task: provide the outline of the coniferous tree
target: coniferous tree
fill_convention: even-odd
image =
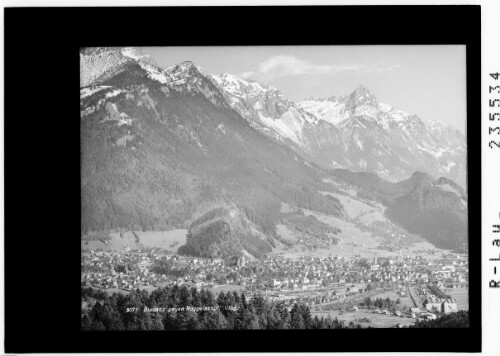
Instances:
[[[163,325],[165,330],[172,330],[176,329],[176,313],[174,312],[167,312],[164,317],[163,320]]]
[[[281,318],[280,329],[287,329],[291,328],[291,318],[290,314],[287,309],[283,303],[278,303],[276,306],[277,311]]]
[[[198,292],[196,288],[192,288],[191,293],[192,302],[192,306],[196,307],[200,307],[202,304],[201,296],[199,292]]]
[[[182,308],[186,308],[186,307],[191,305],[192,301],[192,295],[190,290],[189,290],[185,285],[181,287],[180,292],[180,307]]]
[[[303,305],[300,305],[300,310],[304,324],[304,328],[307,329],[310,327],[311,321],[311,315],[310,310],[307,306]]]
[[[290,328],[301,329],[344,328],[343,324],[336,319],[311,317],[310,309],[304,304],[295,304],[289,313],[283,302],[275,303],[269,302],[261,296],[257,296],[248,301],[243,293],[237,295],[233,292],[220,293],[216,301],[208,290],[198,292],[193,288],[180,288],[176,286],[165,287],[149,294],[145,291],[134,290],[128,295],[116,294],[96,302],[90,311],[83,315],[81,324],[82,330],[138,330],[205,329],[209,330],[222,329],[286,329]],[[177,312],[170,310],[164,313],[154,313],[144,311],[144,306],[152,307],[177,308]],[[219,307],[218,310],[204,310],[198,311],[186,310],[185,307],[195,306],[199,303],[201,307]],[[92,302],[93,291],[85,291],[81,293]],[[353,324],[349,327],[358,327]]]
[[[198,319],[198,315],[196,313],[192,312],[188,312],[186,316],[186,329],[189,330],[196,330],[200,329],[202,325],[201,324]]]
[[[102,331],[100,330],[105,330],[105,326],[104,325],[101,321],[94,320],[91,325],[91,330]]]
[[[92,330],[92,321],[88,315],[84,315],[81,322],[81,326],[82,330]]]
[[[290,313],[290,320],[291,318],[290,324],[292,329],[303,329],[305,328],[305,324],[303,318],[302,312],[300,306],[296,303],[292,308],[291,312]]]

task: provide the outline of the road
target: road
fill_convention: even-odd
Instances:
[[[416,307],[420,308],[424,306],[422,304],[420,300],[420,299],[416,294],[413,288],[414,287],[408,287],[408,293],[415,306]]]

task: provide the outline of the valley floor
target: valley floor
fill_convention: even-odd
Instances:
[[[127,248],[131,249],[160,248],[164,250],[170,251],[175,253],[179,247],[186,243],[187,230],[182,229],[168,231],[126,232],[120,233],[116,232],[110,234],[111,239],[105,242],[97,240],[89,241],[82,241],[81,245],[82,251],[101,249],[103,251],[114,251],[123,250]]]
[[[431,244],[409,234],[385,218],[383,206],[357,198],[352,194],[322,192],[336,197],[344,205],[347,216],[340,218],[305,209],[300,209],[283,204],[282,212],[286,218],[277,227],[277,233],[281,240],[265,260],[259,260],[249,256],[236,264],[222,261],[177,255],[178,248],[186,243],[187,230],[111,233],[108,239],[82,240],[82,286],[105,290],[108,294],[117,292],[127,294],[136,289],[151,291],[157,288],[175,284],[208,289],[216,296],[223,292],[243,292],[248,298],[260,294],[273,301],[285,303],[288,309],[296,303],[303,303],[310,307],[313,316],[324,317],[330,316],[346,323],[359,324],[363,327],[386,328],[412,325],[417,319],[408,311],[417,305],[424,314],[415,317],[425,317],[424,303],[428,280],[425,276],[429,267],[440,271],[445,266],[439,261],[454,260],[464,266],[468,258],[436,248]],[[464,286],[466,273],[459,272],[462,281],[458,288],[444,288],[444,283],[450,279],[438,273],[434,275],[442,284],[442,292],[455,299],[458,310],[468,310],[468,291]],[[376,313],[374,309],[364,309],[366,298],[388,301],[389,315]],[[391,261],[390,265],[377,264],[376,258]],[[326,235],[337,243],[324,243],[321,239]],[[395,316],[395,311],[402,312],[404,316]],[[354,306],[361,308],[354,312]]]
[[[305,209],[300,209],[306,216],[310,215],[333,228],[342,230],[333,236],[339,240],[337,244],[331,244],[325,248],[310,249],[304,243],[300,243],[300,238],[294,230],[283,224],[277,226],[277,234],[295,245],[291,247],[282,246],[273,250],[273,254],[279,254],[287,258],[296,258],[308,256],[325,257],[330,255],[349,258],[356,257],[362,257],[370,259],[377,257],[394,257],[404,255],[418,254],[424,258],[431,259],[439,258],[441,254],[449,251],[438,249],[433,245],[417,237],[417,242],[404,241],[407,237],[400,228],[391,223],[384,215],[385,208],[380,204],[369,205],[353,198],[343,195],[324,192],[322,193],[332,195],[341,200],[349,216],[343,219],[313,211]],[[282,211],[288,211],[292,209],[286,205]]]
[[[393,315],[378,314],[371,310],[363,310],[343,312],[339,310],[323,312],[311,312],[312,316],[325,317],[337,318],[339,321],[343,321],[347,324],[352,323],[359,324],[363,327],[384,328],[391,328],[396,326],[396,324],[400,324],[404,326],[409,326],[415,323],[417,319],[415,318],[410,318],[406,316],[401,317]]]

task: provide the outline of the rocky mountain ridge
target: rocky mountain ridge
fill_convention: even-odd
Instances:
[[[435,125],[428,129],[415,114],[399,118],[396,110],[380,104],[365,87],[345,96],[329,98],[347,118],[337,122],[316,116],[300,105],[289,100],[276,89],[254,81],[246,81],[230,75],[211,76],[188,60],[168,68],[160,68],[145,55],[132,49],[83,49],[81,53],[81,79],[82,205],[82,232],[121,228],[146,230],[151,229],[190,228],[189,244],[183,250],[202,256],[223,256],[230,254],[249,254],[260,257],[277,244],[276,226],[282,219],[281,204],[342,218],[346,214],[340,200],[319,194],[333,188],[323,180],[330,175],[342,181],[341,171],[354,183],[369,174],[332,169],[365,160],[359,168],[370,172],[375,155],[386,165],[393,163],[382,160],[376,150],[386,149],[386,159],[408,160],[408,172],[412,167],[411,160],[418,156],[410,148],[408,153],[398,151],[403,144],[420,145],[433,153],[431,145],[441,136],[452,142],[455,137]],[[442,177],[432,188],[459,196],[463,195],[462,187]],[[403,187],[412,186],[412,179],[394,185],[397,192],[389,194],[391,203],[410,192]],[[393,184],[373,175],[375,186],[392,187]],[[446,204],[464,204],[454,198],[446,200]],[[206,215],[215,217],[207,223],[198,220]],[[408,210],[413,209],[415,199],[411,198]],[[390,120],[389,130],[384,126]],[[433,208],[434,203],[424,203]]]
[[[465,187],[466,153],[465,137],[457,130],[443,125],[436,120],[430,125],[421,120],[417,115],[408,113],[378,101],[373,93],[364,86],[360,85],[351,93],[338,97],[333,96],[326,99],[312,99],[297,103],[290,101],[276,89],[253,81],[244,80],[233,75],[226,74],[219,76],[212,76],[231,106],[262,132],[286,143],[305,158],[324,168],[342,168],[375,173],[387,180],[394,181],[408,178],[416,170],[426,171],[435,176],[444,176],[454,180]]]
[[[81,89],[82,208],[82,232],[121,229],[157,230],[190,227],[198,218],[222,207],[229,207],[241,218],[233,219],[224,214],[211,228],[199,231],[223,231],[231,239],[204,239],[205,234],[192,233],[201,241],[191,240],[190,246],[199,254],[222,255],[244,253],[260,256],[271,248],[282,202],[340,217],[344,214],[341,204],[318,193],[323,185],[317,170],[289,149],[257,131],[228,104],[216,86],[192,62],[184,62],[166,69],[159,68],[132,58],[115,60],[119,55],[107,53],[112,62],[101,66],[99,71],[93,66],[94,79]],[[212,251],[199,251],[199,245]],[[84,63],[82,68],[91,68]],[[102,56],[99,50],[95,56]]]

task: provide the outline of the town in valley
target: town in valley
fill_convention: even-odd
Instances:
[[[82,330],[315,329],[369,328],[469,327],[469,234],[465,89],[465,50],[461,47],[419,46],[418,51],[408,52],[405,46],[266,46],[244,51],[247,61],[230,60],[241,48],[224,48],[102,47],[80,48],[81,250]],[[450,92],[447,105],[440,93]],[[414,76],[415,68],[420,68],[423,76]],[[412,77],[412,86],[401,79]]]
[[[262,259],[256,259],[245,256],[228,260],[185,256],[179,255],[168,249],[157,247],[133,249],[127,246],[119,250],[87,249],[82,251],[82,287],[88,287],[110,293],[127,293],[135,289],[152,291],[158,288],[176,285],[209,290],[216,295],[221,291],[235,291],[243,293],[250,299],[256,295],[261,295],[271,302],[283,302],[290,311],[294,303],[300,303],[309,307],[312,315],[336,317],[340,320],[352,321],[363,326],[382,327],[399,327],[411,325],[418,320],[432,320],[443,314],[464,310],[468,310],[468,255],[430,248],[418,254],[386,254],[382,252],[371,258],[354,253],[347,257],[325,253],[318,255],[277,253]],[[88,308],[92,306],[83,301],[83,307]]]

